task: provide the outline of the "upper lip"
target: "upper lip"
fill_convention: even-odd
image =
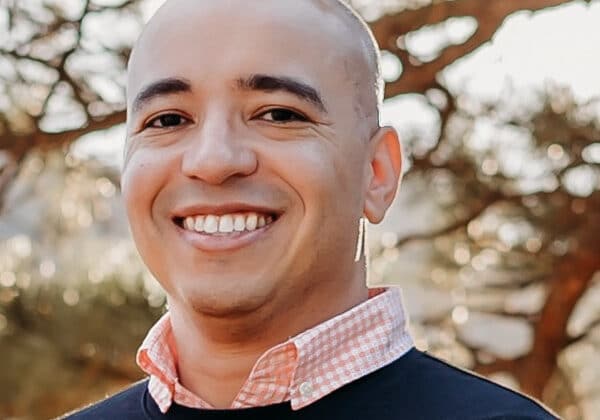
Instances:
[[[200,215],[214,215],[218,216],[226,214],[252,212],[268,214],[274,216],[278,216],[284,211],[271,207],[239,202],[234,203],[228,203],[216,205],[199,204],[180,208],[173,211],[172,216],[174,218],[182,218]]]

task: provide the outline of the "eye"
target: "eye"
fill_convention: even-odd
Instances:
[[[147,123],[145,127],[148,128],[163,128],[176,127],[181,125],[188,121],[188,119],[178,114],[172,113],[164,114],[154,118]]]
[[[272,109],[258,116],[261,119],[266,121],[278,123],[295,122],[299,121],[304,122],[308,121],[308,118],[301,114],[297,112],[288,109],[282,108],[275,108],[277,109]]]

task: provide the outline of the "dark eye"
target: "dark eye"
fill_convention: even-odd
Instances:
[[[164,114],[157,117],[148,122],[147,127],[155,128],[159,128],[176,127],[186,122],[188,120],[181,115],[172,113],[170,114]]]
[[[300,121],[304,122],[309,120],[305,116],[294,111],[287,109],[281,108],[279,109],[273,109],[266,112],[260,115],[260,118],[267,121],[278,123],[292,122],[296,121]]]

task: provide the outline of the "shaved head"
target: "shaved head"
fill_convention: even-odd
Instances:
[[[379,112],[383,99],[383,80],[381,76],[379,47],[367,23],[353,10],[349,4],[342,0],[279,0],[280,7],[286,7],[285,4],[303,3],[308,6],[315,7],[324,18],[322,22],[330,27],[324,35],[332,36],[345,41],[336,43],[336,49],[346,48],[343,66],[352,85],[351,89],[355,96],[355,110],[360,121],[366,121],[369,129],[364,135],[368,135],[379,126]],[[161,31],[171,29],[164,24],[171,26],[177,18],[181,16],[178,12],[183,8],[191,7],[199,12],[215,3],[234,3],[234,0],[167,0],[147,24],[135,45],[130,58],[129,69],[131,70],[135,63],[137,52],[144,47],[146,34],[162,27]],[[248,5],[248,0],[244,0],[243,4]]]
[[[365,80],[365,86],[359,86],[367,91],[370,91],[370,95],[375,95],[376,106],[380,107],[383,100],[383,91],[384,83],[381,75],[380,52],[379,47],[369,26],[359,14],[346,2],[342,0],[313,0],[323,11],[327,11],[339,17],[342,21],[347,26],[356,42],[357,46],[363,55],[363,61],[364,71],[370,76],[370,80]]]

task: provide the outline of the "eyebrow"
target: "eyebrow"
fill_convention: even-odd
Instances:
[[[143,88],[135,97],[132,107],[133,111],[137,111],[153,99],[157,97],[167,95],[184,92],[191,92],[192,90],[190,82],[184,79],[178,78],[164,78],[151,83]]]
[[[240,89],[247,90],[265,91],[266,92],[283,91],[291,94],[318,107],[322,112],[327,112],[322,98],[318,90],[303,82],[289,77],[276,76],[260,74],[256,74],[245,78],[241,78],[237,80],[237,84]]]

